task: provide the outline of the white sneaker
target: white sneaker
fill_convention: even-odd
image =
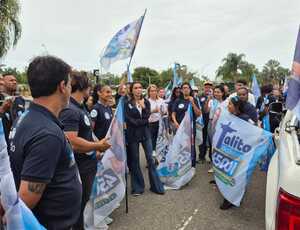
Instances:
[[[214,169],[212,168],[211,167],[208,171],[208,173],[214,173]]]
[[[113,221],[113,219],[109,217],[106,217],[104,220],[104,222],[106,225],[110,225]]]

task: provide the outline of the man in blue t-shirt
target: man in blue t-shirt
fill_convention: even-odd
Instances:
[[[72,149],[65,136],[63,131],[63,127],[58,118],[60,111],[66,107],[69,101],[71,90],[69,75],[71,70],[70,66],[58,58],[50,56],[36,57],[30,64],[27,71],[28,81],[32,95],[33,101],[28,110],[22,114],[13,126],[9,136],[9,150],[11,165],[17,189],[20,197],[33,212],[39,222],[49,230],[63,230],[72,229],[80,214],[81,194],[82,193],[78,170],[74,157]]]

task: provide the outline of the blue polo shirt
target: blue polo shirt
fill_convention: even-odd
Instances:
[[[27,111],[22,114],[14,125],[9,136],[10,140],[9,148],[11,167],[13,172],[17,190],[19,190],[20,180],[47,184],[41,199],[32,211],[35,215],[41,224],[49,230],[53,229],[57,230],[69,228],[76,223],[80,213],[82,190],[77,167],[71,147],[65,137],[62,126],[58,119],[48,110],[45,107],[32,103]]]
[[[106,106],[101,103],[102,102],[97,102],[94,106],[90,114],[92,119],[95,123],[94,132],[96,136],[99,140],[103,139],[106,135],[111,123],[113,115],[112,110],[113,109],[109,106]]]
[[[93,141],[93,133],[91,119],[89,114],[85,108],[83,104],[79,104],[75,99],[71,97],[68,107],[61,111],[59,118],[62,123],[64,127],[65,132],[71,131],[69,132],[78,132],[78,136],[88,141]],[[74,151],[75,158],[79,169],[80,174],[88,174],[96,171],[97,165],[97,161],[95,157],[94,151],[87,153],[78,152]]]

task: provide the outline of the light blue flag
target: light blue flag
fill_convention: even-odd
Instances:
[[[165,97],[167,100],[168,102],[170,98],[172,93],[172,81],[169,81],[168,85],[165,87]]]
[[[124,197],[126,185],[125,184],[126,154],[124,136],[124,98],[122,97],[119,102],[116,112],[109,129],[106,135],[109,139],[111,146],[104,154],[102,160],[97,162],[97,172],[94,181],[90,198],[85,208],[84,213],[85,229],[97,229],[106,226],[103,220],[113,212],[113,210],[117,208]]]
[[[168,133],[164,137],[160,136],[160,140],[163,146],[159,146],[160,150],[161,148],[163,152],[162,154],[158,149],[158,154],[163,156],[160,161],[157,170],[159,176],[161,180],[164,184],[167,189],[179,189],[190,181],[193,177],[195,173],[195,168],[192,167],[192,161],[191,159],[193,139],[192,135],[193,135],[192,129],[193,124],[192,111],[191,104],[189,107],[173,139],[167,140],[163,140],[163,138],[167,138]]]
[[[18,230],[16,229],[25,230],[46,230],[42,225],[41,226],[31,211],[18,196],[16,189],[12,172],[10,166],[9,157],[7,151],[7,147],[4,135],[3,127],[2,123],[2,119],[0,119],[0,193],[1,203],[5,211],[6,225],[6,230]]]
[[[255,98],[255,102],[257,102],[258,99],[261,95],[261,93],[259,85],[256,77],[254,73],[253,75],[252,78],[252,89],[251,89],[253,94]]]
[[[189,81],[189,83],[192,88],[195,87],[195,82],[193,78]]]
[[[213,152],[212,157],[216,183],[224,198],[236,206],[239,206],[251,177],[256,166],[260,161],[266,157],[269,147],[270,139],[272,138],[272,134],[249,123],[229,113],[225,107],[221,107],[221,113],[216,125],[215,132],[213,139]]]
[[[283,96],[286,97],[287,96],[288,88],[288,81],[289,81],[287,76],[286,76],[284,81],[283,90]]]
[[[181,68],[179,67],[181,66],[177,63],[175,63],[173,69],[173,84],[172,89],[174,89],[176,87],[180,86],[181,83],[182,85],[182,78],[179,77],[177,73],[177,69]]]
[[[109,69],[110,65],[115,62],[119,60],[125,59],[132,56],[133,53],[138,39],[142,24],[144,19],[144,15],[137,20],[127,25],[119,31],[118,32],[110,41],[101,57],[100,62],[102,67],[106,69]]]
[[[127,81],[128,83],[132,83],[133,81],[132,75],[129,68],[129,65],[127,65]]]

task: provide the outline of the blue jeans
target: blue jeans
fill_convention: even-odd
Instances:
[[[131,193],[134,194],[138,193],[140,194],[144,192],[145,185],[143,175],[140,167],[139,146],[139,142],[130,142],[132,143],[128,143],[128,153],[130,161],[128,165],[129,168],[130,166],[131,184],[132,189]],[[158,173],[157,174],[155,163],[152,157],[152,145],[151,140],[152,139],[148,138],[140,143],[142,144],[144,150],[148,166],[148,170],[150,185],[150,189],[152,192],[161,194],[164,193],[164,188],[162,183],[159,178]]]

